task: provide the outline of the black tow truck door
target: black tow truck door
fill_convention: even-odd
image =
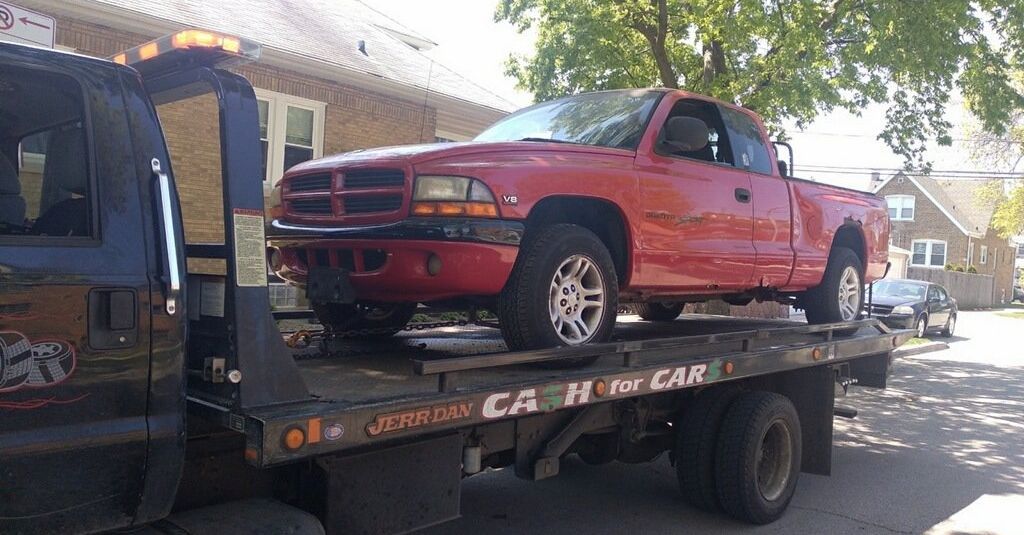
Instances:
[[[0,368],[0,533],[55,533],[90,532],[130,525],[139,507],[147,464],[147,409],[150,374],[150,281],[147,276],[147,236],[139,195],[140,179],[128,132],[141,125],[129,125],[120,75],[112,64],[73,55],[0,43]]]

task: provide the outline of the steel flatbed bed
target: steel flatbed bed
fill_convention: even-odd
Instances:
[[[265,467],[378,444],[396,443],[545,412],[756,377],[809,367],[840,364],[872,356],[883,356],[887,367],[889,352],[912,336],[910,331],[892,331],[873,319],[851,324],[810,326],[796,321],[747,319],[692,315],[667,323],[648,323],[629,316],[621,318],[613,343],[530,352],[507,353],[496,329],[476,326],[447,328],[407,333],[385,341],[344,343],[340,352],[324,354],[314,348],[296,352],[295,363],[314,401],[282,404],[239,411],[213,411],[210,404],[191,397],[195,410],[217,418],[247,437],[247,459],[254,465]],[[598,361],[581,369],[560,370],[540,368],[530,362],[597,355]],[[299,448],[288,448],[283,438],[289,429],[301,429],[308,440]],[[870,386],[871,378],[857,377]]]

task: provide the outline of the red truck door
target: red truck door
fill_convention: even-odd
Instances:
[[[708,292],[745,289],[751,285],[755,259],[752,235],[751,181],[747,170],[734,166],[725,126],[717,106],[710,102],[691,98],[677,98],[672,102],[665,102],[652,119],[652,129],[639,146],[636,164],[641,192],[641,232],[642,236],[640,285],[665,291]],[[696,117],[709,127],[709,144],[700,150],[684,153],[667,151],[660,143],[662,128],[668,119],[680,116]]]
[[[736,166],[748,170],[751,187],[751,204],[753,212],[753,246],[756,254],[753,276],[753,284],[769,287],[782,287],[787,284],[793,267],[794,255],[791,245],[792,225],[789,191],[785,180],[777,172],[777,165],[774,155],[766,143],[767,135],[751,115],[739,109],[726,106],[718,106],[725,124]]]

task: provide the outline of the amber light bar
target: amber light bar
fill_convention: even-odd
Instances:
[[[226,60],[253,61],[259,58],[261,50],[260,44],[237,37],[210,31],[195,29],[187,29],[143,44],[111,57],[112,61],[124,65],[135,66],[156,59],[178,55],[186,51],[207,51],[210,57],[205,63],[222,63]]]

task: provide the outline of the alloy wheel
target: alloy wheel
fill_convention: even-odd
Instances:
[[[848,321],[856,319],[861,307],[861,281],[859,272],[853,266],[849,266],[844,269],[840,278],[838,293],[838,300],[840,315],[844,321]]]
[[[552,325],[561,340],[569,345],[577,345],[585,343],[593,337],[600,326],[606,302],[604,278],[596,262],[586,255],[573,255],[563,261],[555,272],[551,282],[549,294],[549,309]]]

